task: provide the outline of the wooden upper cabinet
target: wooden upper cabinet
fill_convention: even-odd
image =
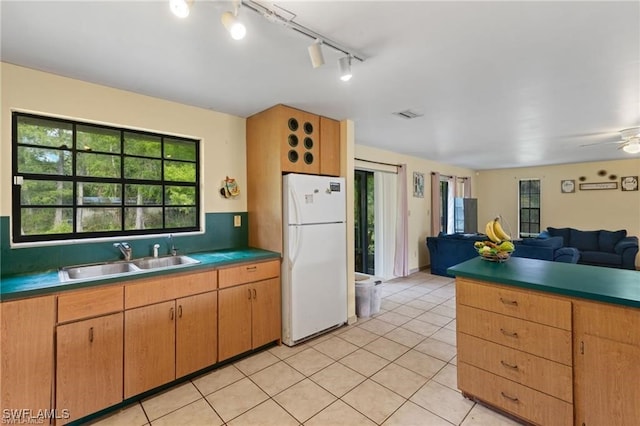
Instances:
[[[320,174],[320,123],[319,116],[291,108],[285,107],[280,107],[276,125],[280,130],[281,168],[282,172],[287,172],[311,174]]]
[[[330,176],[340,176],[340,122],[324,117],[320,117],[320,174]]]

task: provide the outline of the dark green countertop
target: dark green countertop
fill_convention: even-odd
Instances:
[[[92,287],[109,283],[129,281],[137,279],[182,272],[214,268],[231,264],[281,258],[279,253],[253,248],[232,249],[186,254],[192,258],[201,262],[183,267],[149,271],[140,271],[129,273],[125,275],[114,276],[97,279],[95,278],[65,282],[60,281],[57,270],[45,271],[37,273],[16,275],[2,278],[0,282],[0,301],[8,300],[48,294],[75,289]]]
[[[448,268],[448,272],[458,277],[463,277],[573,297],[634,307],[640,307],[640,272],[638,271],[566,263],[514,257],[503,263],[490,262],[477,257]]]

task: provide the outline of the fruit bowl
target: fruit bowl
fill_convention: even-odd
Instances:
[[[500,244],[497,244],[490,241],[484,241],[482,242],[476,242],[474,246],[480,257],[484,260],[496,262],[503,262],[507,261],[515,250],[513,244],[510,242],[504,242]]]

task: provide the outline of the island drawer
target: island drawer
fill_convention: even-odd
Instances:
[[[529,291],[517,290],[502,286],[493,285],[489,286],[473,280],[462,278],[458,278],[456,282],[456,296],[458,303],[514,317],[528,320],[571,331],[572,317],[572,308],[569,300],[545,296]]]
[[[118,285],[99,288],[87,289],[61,294],[57,297],[57,322],[60,323],[98,316],[123,310],[123,286]]]
[[[564,401],[514,382],[465,363],[461,362],[458,365],[458,387],[466,394],[479,399],[529,421],[533,423],[548,426],[573,425],[573,405]]]
[[[175,299],[218,289],[217,288],[217,271],[211,269],[210,271],[190,273],[158,277],[129,283],[125,287],[125,309],[129,309]]]
[[[219,271],[219,287],[222,288],[236,285],[246,283],[264,280],[270,278],[274,278],[280,276],[280,261],[277,260],[258,263],[250,263],[232,267],[220,269]]]
[[[458,356],[458,362],[463,362],[524,385],[573,404],[573,397],[572,368],[568,366],[517,350],[500,345],[459,332],[457,336]]]
[[[457,331],[481,338],[486,340],[529,353],[570,366],[572,365],[572,335],[570,331],[483,310],[463,305],[457,304]],[[458,350],[459,356],[462,351]]]

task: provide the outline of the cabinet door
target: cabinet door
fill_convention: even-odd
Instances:
[[[252,289],[249,284],[235,287],[219,290],[218,321],[218,361],[221,361],[252,349],[251,340],[251,307]]]
[[[320,117],[320,175],[336,176],[340,176],[340,122],[324,117]]]
[[[636,424],[640,418],[640,387],[637,382],[640,377],[640,347],[604,338],[588,335],[584,335],[583,345],[581,350],[583,359],[577,359],[576,363],[579,367],[577,374],[581,374],[581,382],[590,388],[583,393],[581,403],[584,426],[609,425],[627,425]]]
[[[166,383],[175,379],[175,300],[125,311],[124,372],[124,397],[128,398]]]
[[[58,326],[56,342],[57,353],[56,374],[56,405],[59,410],[68,409],[70,417],[64,421],[72,421],[120,402],[123,398],[123,312]]]
[[[273,341],[281,339],[281,299],[280,278],[274,278],[252,284],[252,347],[256,348]]]
[[[282,131],[274,133],[282,135],[281,146],[281,163],[283,172],[288,172],[312,174],[318,174],[320,170],[320,139],[319,116],[291,108],[286,107],[282,107],[279,111],[277,125]]]
[[[2,352],[0,358],[0,388],[1,394],[0,409],[30,410],[34,413],[45,409],[50,410],[52,406],[54,351],[55,301],[54,295],[9,302],[3,302],[0,306],[0,345]],[[15,422],[19,423],[29,419],[15,418]]]
[[[176,377],[178,378],[206,367],[215,364],[217,355],[217,292],[209,292],[198,295],[177,299],[176,348]]]

